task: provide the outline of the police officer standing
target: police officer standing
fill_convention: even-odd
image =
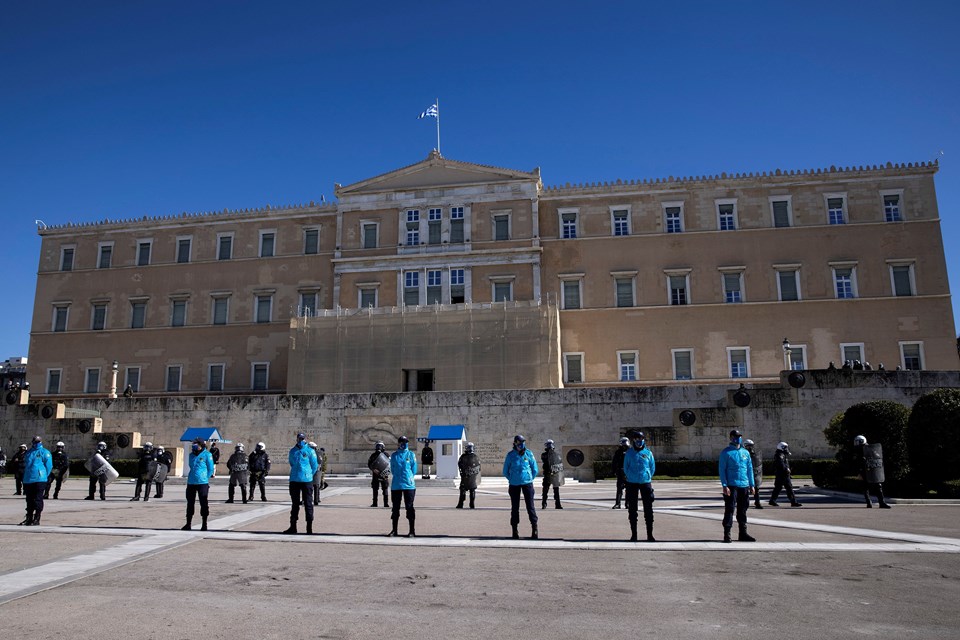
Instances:
[[[250,492],[249,499],[252,501],[255,495],[254,490],[255,486],[259,486],[261,501],[267,501],[265,494],[265,480],[269,473],[271,468],[271,461],[263,442],[258,442],[254,450],[249,457],[248,462],[250,477]]]
[[[626,437],[621,437],[618,448],[614,453],[612,461],[612,466],[617,482],[615,505],[611,508],[616,509],[621,509],[621,500],[624,490],[626,482],[624,472],[624,456],[630,445],[630,440]]]
[[[503,476],[508,479],[509,486],[508,490],[511,501],[511,515],[512,539],[519,539],[519,501],[522,494],[532,528],[531,539],[538,539],[538,518],[535,509],[533,480],[537,476],[538,468],[534,455],[525,446],[525,437],[519,434],[514,437],[513,447],[506,455],[503,467]]]
[[[56,443],[55,450],[52,456],[53,471],[49,477],[48,481],[44,494],[44,499],[49,499],[51,489],[56,482],[53,499],[57,499],[63,482],[69,475],[69,459],[65,451],[65,447],[64,442],[60,441]]]
[[[381,440],[375,443],[375,449],[368,459],[368,467],[371,471],[372,478],[371,485],[373,497],[371,507],[378,507],[378,492],[382,492],[383,500],[383,507],[389,507],[388,491],[388,487],[390,479],[390,460],[385,451],[385,445]]]
[[[434,463],[434,451],[430,446],[429,441],[426,441],[421,452],[421,461],[423,466],[422,477],[425,479],[430,479],[431,475],[432,467]]]
[[[552,439],[548,439],[545,443],[545,449],[541,455],[541,459],[543,472],[542,495],[542,501],[541,508],[546,509],[549,491],[552,485],[555,505],[555,509],[563,509],[560,499],[559,491],[559,487],[564,484],[563,465],[560,455],[555,449],[555,444]]]
[[[212,456],[206,449],[205,443],[202,439],[198,438],[193,441],[189,458],[189,471],[186,490],[187,505],[186,510],[186,523],[181,529],[187,531],[191,530],[192,520],[195,510],[196,499],[199,497],[202,522],[201,531],[206,531],[209,512],[208,500],[209,488],[209,481],[214,472],[214,465]]]
[[[754,538],[747,533],[747,510],[749,506],[750,495],[754,492],[754,478],[752,461],[748,451],[742,448],[742,434],[735,429],[730,432],[729,444],[721,452],[719,458],[719,473],[722,489],[724,504],[723,528],[724,532],[723,543],[730,543],[734,511],[739,528],[738,541],[755,542]]]
[[[144,501],[148,501],[150,497],[150,486],[156,470],[156,456],[151,442],[145,442],[138,458],[138,472],[135,489],[135,494],[131,501],[139,501],[142,487],[144,495]]]
[[[319,464],[315,450],[308,446],[305,433],[297,433],[297,443],[291,449],[288,455],[288,462],[290,466],[289,483],[289,492],[291,499],[290,527],[282,533],[289,534],[296,534],[301,503],[304,507],[307,534],[313,534],[314,507],[313,500],[313,479],[319,468]]]
[[[743,441],[743,446],[750,454],[753,467],[754,479],[754,507],[757,509],[763,509],[760,500],[759,490],[763,480],[762,469],[762,456],[761,451],[755,449],[755,442],[749,438]]]
[[[27,444],[20,444],[18,450],[11,459],[9,463],[15,478],[15,495],[22,495],[23,489],[23,461],[27,451]]]
[[[392,529],[388,536],[397,536],[401,499],[403,502],[409,529],[407,537],[415,537],[415,512],[414,503],[416,491],[415,478],[418,466],[416,456],[408,447],[408,438],[401,435],[398,439],[398,449],[390,455],[391,491],[392,509],[391,513]]]
[[[52,457],[49,451],[42,446],[42,438],[38,435],[33,437],[31,449],[24,455],[22,465],[23,491],[26,503],[26,518],[19,524],[29,526],[36,526],[40,524],[40,520],[43,509],[43,496],[52,468]]]
[[[323,479],[323,471],[325,467],[325,461],[322,450],[318,447],[317,443],[310,441],[309,446],[315,451],[318,461],[318,467],[313,477],[313,505],[317,506],[321,503],[320,495]]]
[[[458,460],[458,465],[460,473],[459,501],[456,507],[458,509],[463,509],[467,490],[470,494],[469,508],[474,510],[476,492],[481,472],[481,465],[479,457],[475,452],[475,446],[473,442],[468,442],[463,453]]]
[[[91,474],[89,481],[89,490],[88,495],[84,500],[94,500],[94,494],[99,484],[99,495],[101,500],[105,500],[106,474]],[[103,460],[109,462],[110,456],[105,442],[101,441],[97,445],[96,451],[94,452],[94,456],[99,455],[103,458]]]
[[[238,484],[240,486],[242,501],[245,505],[248,501],[247,496],[247,484],[249,481],[249,462],[242,443],[235,444],[235,452],[231,455],[226,464],[229,474],[228,498],[225,503],[234,503],[235,491]]]
[[[785,489],[787,496],[790,501],[791,507],[800,507],[803,505],[796,500],[792,484],[792,475],[789,462],[790,453],[788,443],[784,442],[780,442],[777,447],[774,457],[775,479],[775,484],[768,505],[775,507],[779,506],[776,500],[781,491]]]
[[[217,446],[217,441],[212,441],[209,451],[214,462],[214,469],[216,470],[216,465],[220,464],[219,463],[220,457],[221,452]],[[214,477],[217,475],[215,470],[213,476]]]
[[[633,434],[633,446],[624,455],[623,469],[626,481],[626,502],[631,530],[630,542],[636,542],[638,538],[637,530],[638,526],[638,502],[642,501],[648,543],[656,541],[653,535],[653,508],[654,494],[652,484],[652,480],[655,474],[655,460],[653,454],[645,445],[645,436],[643,432],[638,431]]]
[[[867,508],[872,508],[872,502],[870,496],[871,491],[877,496],[880,509],[891,509],[885,498],[882,485],[884,478],[882,455],[879,443],[870,447],[865,436],[859,435],[854,438],[854,457],[860,477],[864,480],[864,495]]]
[[[168,475],[172,467],[173,459],[172,453],[165,451],[164,446],[157,446],[157,464],[165,466],[166,470],[166,474],[163,475],[163,479],[159,481],[155,481],[155,493],[154,498],[163,498],[163,490],[167,473]]]

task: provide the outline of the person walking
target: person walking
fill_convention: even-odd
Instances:
[[[754,441],[750,439],[745,439],[742,446],[750,453],[754,476],[754,507],[757,509],[763,509],[760,499],[760,495],[759,490],[763,480],[762,463],[762,454],[760,450],[756,449]]]
[[[198,497],[200,502],[200,513],[202,520],[201,531],[206,531],[208,526],[209,507],[208,503],[209,487],[209,480],[213,477],[214,469],[213,459],[203,440],[197,437],[192,444],[188,462],[189,468],[186,490],[186,523],[181,529],[187,531],[191,530],[192,521],[195,511],[195,504]]]
[[[541,455],[543,477],[542,486],[542,500],[541,509],[545,510],[547,503],[549,491],[552,486],[553,493],[555,508],[559,510],[563,509],[560,499],[559,489],[564,483],[563,466],[561,457],[555,448],[555,444],[552,439],[548,439],[545,443],[545,449]]]
[[[784,489],[790,502],[791,507],[800,507],[803,505],[796,499],[792,484],[792,475],[789,460],[790,454],[788,442],[780,442],[774,455],[775,481],[774,487],[768,504],[774,507],[778,507],[777,498],[782,490]]]
[[[49,451],[43,447],[41,436],[33,436],[31,447],[24,456],[22,464],[23,489],[26,505],[26,517],[19,525],[32,526],[39,526],[43,507],[44,491],[53,468],[52,457]]]
[[[267,501],[265,494],[265,481],[271,469],[271,460],[263,442],[258,442],[254,451],[249,455],[248,463],[250,478],[250,486],[249,499],[253,501],[255,485],[259,487],[261,501]]]
[[[51,488],[54,488],[54,492],[53,499],[58,499],[63,482],[69,477],[69,459],[65,451],[65,447],[64,442],[60,441],[55,444],[55,450],[52,455],[53,470],[49,477],[48,481],[44,494],[44,499],[49,499]]]
[[[476,491],[479,483],[481,472],[481,465],[479,457],[475,452],[475,446],[473,442],[468,442],[463,453],[458,460],[458,466],[460,473],[459,500],[456,509],[462,509],[464,505],[466,494],[469,491],[470,496],[469,501],[469,508],[474,510]]]
[[[719,473],[724,502],[723,531],[723,543],[730,543],[732,525],[735,511],[739,530],[738,541],[754,542],[755,540],[747,531],[747,511],[751,494],[754,492],[753,467],[749,452],[742,448],[742,434],[735,428],[729,435],[729,444],[722,451],[719,457]]]
[[[854,458],[859,475],[864,482],[864,496],[867,508],[873,508],[870,493],[874,493],[878,500],[878,506],[882,509],[891,509],[885,498],[882,484],[885,479],[882,455],[882,450],[880,444],[868,445],[867,440],[864,435],[859,435],[854,438]]]
[[[539,471],[535,456],[526,448],[524,436],[517,434],[514,439],[513,447],[506,455],[504,462],[502,475],[508,480],[509,486],[508,490],[511,501],[511,515],[510,522],[512,529],[512,539],[519,539],[519,502],[522,494],[529,520],[532,528],[531,539],[538,539],[538,517],[535,509],[533,481]]]
[[[314,507],[313,500],[313,479],[319,468],[319,464],[315,450],[307,444],[306,435],[302,432],[297,434],[297,441],[288,454],[288,462],[290,467],[289,482],[289,492],[291,499],[290,527],[282,533],[289,534],[296,534],[301,504],[304,508],[307,534],[313,534]]]
[[[99,485],[99,494],[100,500],[105,500],[106,477],[105,473],[95,474],[97,473],[91,473],[89,481],[89,488],[88,495],[84,500],[94,500],[95,496],[95,492]],[[94,458],[98,455],[107,463],[110,459],[110,455],[105,442],[102,441],[97,444],[96,450],[93,455]]]
[[[655,460],[653,454],[646,446],[644,432],[637,431],[633,435],[632,447],[625,453],[623,467],[625,479],[626,502],[631,531],[630,542],[636,542],[638,538],[638,502],[642,501],[647,536],[646,540],[651,543],[656,541],[653,535],[653,525],[654,521],[653,512],[654,493],[652,485],[652,480],[655,474]]]
[[[434,463],[434,452],[430,445],[429,441],[426,441],[421,452],[422,472],[422,479],[431,479],[432,467]]]
[[[408,447],[409,439],[405,436],[399,436],[398,441],[398,449],[390,455],[391,491],[392,510],[391,515],[392,529],[388,536],[397,536],[400,506],[402,500],[409,529],[406,537],[416,537],[414,503],[416,491],[415,480],[418,466],[416,456]]]

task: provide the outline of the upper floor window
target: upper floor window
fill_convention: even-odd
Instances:
[[[581,292],[583,274],[572,274],[561,277],[561,309],[579,309],[582,307],[581,298],[582,290]]]
[[[801,299],[800,293],[799,276],[799,265],[793,264],[788,265],[773,265],[776,271],[778,294],[779,301],[795,301]]]
[[[561,230],[560,237],[563,239],[574,239],[578,237],[578,210],[574,209],[560,209],[559,211]]]
[[[824,194],[828,217],[828,224],[834,225],[847,223],[846,202],[846,194]]]
[[[259,253],[260,257],[273,257],[275,254],[275,248],[276,232],[273,230],[262,230],[260,233],[260,251]]]
[[[100,384],[100,375],[101,371],[100,368],[86,368],[85,386],[84,391],[86,393],[98,393]]]
[[[635,281],[635,275],[622,274],[614,277],[615,293],[615,303],[617,307],[633,307],[635,304],[635,293],[634,289]]]
[[[885,222],[897,222],[903,220],[901,209],[902,205],[903,189],[891,190],[882,191],[881,193],[884,215]]]
[[[53,312],[52,331],[57,332],[65,332],[67,328],[68,324],[69,304],[58,304],[53,306]]]
[[[406,271],[404,274],[404,304],[410,306],[415,306],[419,304],[420,273],[417,271]]]
[[[664,221],[664,228],[667,233],[680,233],[684,231],[683,216],[683,202],[662,202]]]
[[[140,392],[140,381],[141,367],[127,367],[125,371],[125,382],[124,387],[130,387],[133,392]]]
[[[178,327],[185,326],[186,322],[187,304],[187,300],[183,299],[175,299],[171,301],[171,327]]]
[[[857,297],[856,276],[856,265],[834,265],[832,267],[836,298],[841,299],[849,299]]]
[[[725,199],[716,201],[718,221],[718,229],[722,231],[729,231],[737,229],[737,203],[736,199]]]
[[[225,234],[218,234],[218,241],[217,260],[228,260],[232,259],[233,237],[233,233],[227,233]]]
[[[504,302],[513,300],[513,282],[504,280],[506,281],[492,281],[492,294],[494,302]]]
[[[685,305],[690,304],[689,291],[689,271],[677,273],[667,273],[668,303],[671,305]]]
[[[99,245],[98,256],[98,269],[106,269],[112,267],[112,259],[113,243],[102,243]]]
[[[439,208],[430,208],[428,211],[428,244],[434,245],[441,244],[442,238],[442,210]]]
[[[107,311],[107,303],[94,303],[92,309],[91,329],[96,331],[97,330],[105,330]]]
[[[60,393],[61,380],[62,376],[62,369],[47,369],[47,379],[46,392],[51,395]]]
[[[256,307],[255,312],[255,323],[267,323],[271,322],[272,317],[272,302],[273,296],[270,294],[257,294],[255,298]]]
[[[904,370],[924,370],[923,342],[900,342],[901,361],[901,365]]]
[[[451,304],[460,304],[465,302],[466,298],[465,291],[466,291],[465,278],[465,269],[461,268],[453,268],[449,270],[450,284],[450,288]]]
[[[420,245],[420,210],[407,210],[406,214],[406,242],[407,246]]]
[[[493,231],[493,240],[499,241],[508,240],[510,239],[510,215],[505,213],[498,214],[494,214],[492,219]]]
[[[315,315],[317,308],[317,302],[318,294],[314,291],[309,292],[301,292],[300,294],[299,315],[309,317]]]
[[[137,266],[146,266],[150,264],[151,260],[152,240],[139,240],[137,246]]]
[[[864,350],[864,343],[840,343],[841,359],[842,363],[859,361],[861,362],[865,361]]]
[[[580,383],[584,381],[583,363],[584,353],[565,353],[563,356],[563,368],[564,382],[569,383]]]
[[[637,381],[637,369],[638,351],[618,351],[617,354],[618,359],[619,381]]]
[[[145,324],[147,305],[147,301],[131,301],[131,328],[144,328]]]
[[[627,236],[631,234],[630,223],[630,210],[627,208],[611,208],[611,225],[614,236]]]
[[[171,365],[167,367],[166,384],[165,388],[167,392],[178,392],[181,390],[182,374],[182,367],[179,365]]]
[[[912,262],[892,262],[888,261],[890,272],[892,291],[894,296],[914,296],[916,291],[914,275],[914,266]]]
[[[731,378],[750,378],[749,347],[727,347],[729,369]]]
[[[375,307],[378,305],[377,300],[377,288],[372,286],[359,286],[359,307],[362,308]]]
[[[743,275],[742,270],[724,270],[721,275],[724,294],[724,303],[739,303],[743,302]]]
[[[427,304],[438,304],[442,303],[442,271],[438,269],[439,270],[427,270]]]
[[[774,227],[779,228],[792,226],[792,197],[788,195],[769,196],[772,218]]]
[[[258,363],[252,363],[251,368],[251,389],[256,390],[264,390],[268,389],[269,369],[269,363],[263,362]]]
[[[693,378],[693,351],[690,349],[672,349],[671,352],[673,357],[674,375],[674,379],[679,380],[689,380]]]
[[[228,323],[229,296],[221,295],[213,296],[212,307],[212,324],[219,325],[224,325]]]
[[[306,228],[304,231],[304,255],[314,255],[319,253],[319,236],[320,230],[317,228]]]
[[[806,370],[806,346],[794,344],[790,346],[789,359],[789,370]]]
[[[221,363],[217,363],[208,365],[208,391],[224,391],[224,379],[225,365]]]
[[[374,222],[361,222],[362,238],[362,248],[367,249],[377,248],[378,244],[378,223]]]
[[[61,252],[60,271],[72,271],[74,264],[75,247],[71,246],[67,246],[65,247],[61,247]]]
[[[458,207],[451,207],[450,212],[450,243],[463,243],[465,239],[464,230],[464,207],[460,206]]]
[[[181,237],[177,239],[177,263],[189,263],[191,260],[191,255],[192,237]]]

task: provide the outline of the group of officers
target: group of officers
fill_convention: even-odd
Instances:
[[[754,443],[734,428],[718,460],[724,505],[723,542],[731,543],[734,518],[738,525],[738,541],[755,542],[747,530],[747,511],[753,498],[755,508],[762,509],[758,492],[762,481],[762,458]],[[637,542],[639,513],[642,505],[647,542],[654,542],[653,523],[655,459],[641,430],[622,438],[612,461],[617,481],[614,509],[620,509],[625,501],[631,532],[630,541]],[[415,510],[417,459],[406,436],[399,436],[396,450],[387,455],[385,442],[378,441],[367,462],[372,475],[373,507],[377,507],[381,493],[385,509],[392,505],[390,536],[397,536],[402,501],[408,523],[407,537],[416,537]],[[43,447],[41,436],[34,436],[31,448],[21,445],[18,462],[17,494],[25,494],[27,515],[22,525],[39,525],[44,501],[53,486],[56,500],[70,464],[61,441],[53,454]],[[307,534],[313,534],[314,506],[319,505],[326,467],[325,450],[300,432],[288,455],[291,505],[290,526],[282,533],[297,534],[300,508],[303,504]],[[541,470],[523,435],[516,435],[504,460],[502,474],[508,480],[511,505],[510,523],[514,540],[519,538],[520,502],[522,496],[531,528],[531,540],[539,537],[533,482]],[[239,485],[243,503],[253,499],[255,487],[259,487],[261,501],[266,501],[265,481],[272,465],[263,441],[248,456],[240,443],[226,463],[230,476],[227,504],[235,502],[235,488]],[[201,530],[207,530],[209,481],[215,476],[216,459],[201,438],[192,442],[188,463],[186,523],[181,529],[191,531],[196,501],[200,502]],[[155,498],[163,496],[163,480],[173,461],[171,454],[146,442],[138,458],[138,475],[133,501],[149,499],[150,484],[159,478]],[[552,439],[546,441],[540,459],[542,470],[541,510],[546,508],[551,487],[556,509],[563,509],[558,488],[564,484],[562,460]],[[474,509],[482,467],[474,443],[468,442],[458,461],[460,476],[458,509],[463,509],[469,493],[469,508]],[[792,507],[802,507],[793,491],[789,445],[780,441],[775,452],[775,484],[767,505],[778,507],[777,497],[784,491]],[[883,495],[881,482],[869,473],[870,464],[863,453],[867,438],[859,435],[853,440],[869,508],[871,492],[878,496],[880,508],[889,508]],[[91,473],[88,500],[93,500],[95,488],[99,482],[101,500],[105,498],[105,476]],[[426,478],[434,457],[428,444],[421,450]],[[109,460],[105,442],[99,442],[94,456]]]

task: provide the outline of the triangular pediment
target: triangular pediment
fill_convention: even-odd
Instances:
[[[534,169],[531,173],[446,159],[433,150],[424,161],[345,186],[336,185],[336,195],[341,198],[350,195],[369,194],[390,191],[416,190],[433,188],[521,181],[530,181],[540,184],[540,169]]]

